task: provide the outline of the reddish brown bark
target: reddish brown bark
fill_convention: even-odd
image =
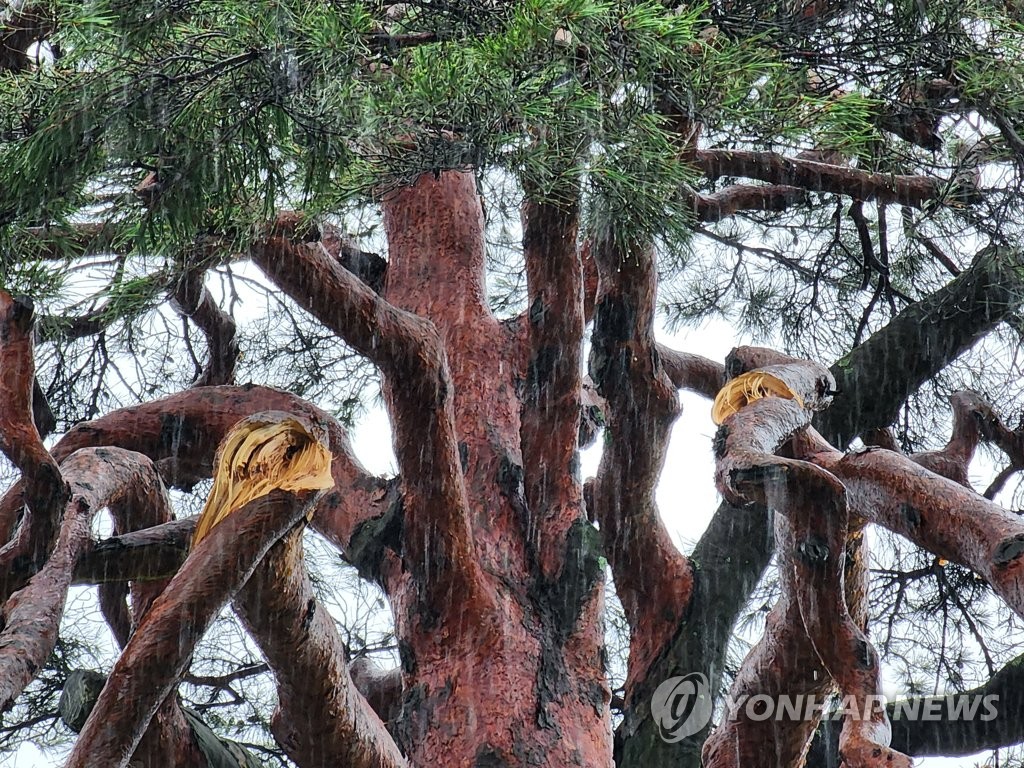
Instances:
[[[391,599],[403,662],[403,715],[398,735],[411,763],[427,765],[532,759],[550,765],[605,764],[611,757],[606,684],[602,670],[598,553],[592,548],[551,579],[532,567],[527,548],[525,481],[520,441],[519,384],[526,373],[525,335],[496,321],[484,301],[482,215],[472,175],[448,172],[420,177],[414,184],[389,192],[382,201],[389,240],[388,273],[380,296],[317,249],[274,239],[255,258],[277,284],[382,369],[404,490],[401,534],[384,547],[379,576]],[[587,523],[571,530],[585,542]]]
[[[600,525],[619,596],[630,626],[630,652],[627,669],[626,692],[627,704],[637,692],[654,660],[677,632],[692,595],[693,574],[690,562],[676,549],[658,513],[653,492],[663,464],[671,426],[680,411],[676,391],[661,362],[653,334],[656,287],[656,277],[653,248],[639,246],[626,252],[606,242],[596,244],[593,251],[601,274],[600,292],[595,313],[593,343],[590,362],[591,375],[608,405],[607,421],[611,439],[607,441],[593,486],[594,515]]]
[[[491,598],[481,591],[484,584],[472,553],[468,508],[454,427],[451,378],[441,337],[433,323],[388,303],[328,256],[318,245],[295,244],[276,235],[253,249],[253,259],[275,283],[356,349],[377,364],[386,380],[402,382],[404,396],[392,400],[391,412],[395,437],[395,450],[403,476],[409,562],[417,571],[428,603],[438,606],[452,606],[456,594],[464,601],[463,621],[478,621],[490,610]]]
[[[22,473],[25,480],[17,490],[7,493],[11,498],[6,510],[0,513],[0,535],[6,537],[16,521],[19,510],[25,505],[22,521],[13,538],[0,549],[0,601],[5,600],[41,567],[53,544],[60,524],[60,512],[68,497],[68,490],[55,460],[46,450],[34,422],[32,405],[35,380],[32,337],[33,309],[31,304],[0,290],[0,404],[0,449]]]
[[[230,427],[243,418],[257,412],[275,410],[289,412],[326,427],[329,447],[334,457],[332,471],[338,490],[325,496],[317,504],[314,526],[338,547],[346,548],[354,531],[363,521],[381,514],[389,501],[384,481],[369,475],[353,456],[347,434],[334,418],[292,394],[270,388],[249,385],[243,387],[225,386],[196,388],[158,400],[113,412],[95,420],[76,425],[53,447],[53,456],[59,460],[81,447],[106,445],[117,446],[144,454],[157,463],[163,477],[172,485],[188,487],[211,475],[217,446]],[[19,486],[14,486],[0,502],[0,515],[17,504]]]
[[[239,352],[235,323],[232,317],[220,309],[204,284],[205,271],[193,270],[183,274],[174,293],[174,302],[182,315],[192,320],[203,333],[207,342],[208,353],[206,363],[193,386],[207,386],[233,383]]]
[[[764,694],[776,701],[781,696],[825,696],[833,689],[833,685],[804,628],[798,601],[795,568],[780,567],[779,572],[780,598],[769,612],[763,636],[745,658],[730,690],[734,702],[743,702],[734,715],[727,712],[703,746],[703,764],[709,768],[750,768],[800,765],[810,739],[817,725],[818,718],[761,719],[749,717],[746,703],[752,695]],[[797,542],[789,521],[780,515],[776,520],[777,555],[780,563],[793,563]]]
[[[790,362],[755,369],[770,372],[804,398],[804,403],[772,396],[750,403],[724,421],[716,438],[716,478],[720,489],[733,503],[758,502],[787,517],[777,528],[782,595],[769,620],[769,630],[744,662],[731,693],[734,699],[767,689],[777,704],[779,694],[813,693],[820,697],[829,687],[818,675],[821,666],[859,713],[846,716],[840,738],[840,752],[846,766],[910,765],[910,759],[888,748],[889,728],[886,712],[880,703],[880,669],[878,656],[860,628],[865,618],[858,607],[851,614],[850,603],[864,596],[850,594],[862,590],[864,575],[855,572],[853,585],[843,583],[849,572],[849,512],[844,485],[832,474],[807,462],[774,455],[784,442],[809,422],[809,408],[826,404],[835,381],[820,365]],[[772,717],[760,722],[744,708],[742,718],[728,718],[704,744],[704,761],[709,767],[801,764],[818,718],[803,716],[780,720]],[[740,371],[750,359],[773,359],[753,349],[734,351],[726,367]],[[804,666],[793,667],[787,660],[795,657],[812,669],[810,679]]]
[[[190,542],[196,526],[196,516],[173,521],[96,542],[83,553],[76,566],[73,584],[97,584],[105,582],[146,581],[160,580],[172,577],[187,557]]]
[[[291,759],[304,768],[326,768],[337,766],[399,768],[407,763],[377,715],[356,688],[345,665],[345,649],[333,618],[316,599],[302,560],[302,534],[299,528],[286,535],[266,556],[234,600],[234,607],[274,671],[279,701],[271,723],[272,733]]]
[[[63,472],[70,482],[72,494],[66,506],[55,548],[43,567],[31,579],[25,587],[14,594],[3,606],[3,629],[0,635],[0,711],[6,710],[47,660],[55,645],[60,618],[76,564],[91,542],[90,525],[95,513],[109,504],[164,505],[162,486],[151,463],[141,455],[114,448],[97,448],[78,451],[63,462]]]
[[[186,669],[193,649],[216,615],[248,579],[271,546],[302,520],[316,498],[313,493],[294,494],[275,491],[248,504],[224,520],[202,541],[183,568],[154,603],[116,663],[68,761],[67,768],[85,768],[98,765],[125,768],[151,721]]]
[[[695,154],[695,163],[711,180],[723,177],[747,177],[779,185],[800,187],[806,190],[846,195],[863,200],[877,199],[888,202],[895,202],[919,208],[929,201],[937,199],[942,193],[944,186],[942,181],[919,175],[905,176],[867,172],[848,167],[786,157],[769,152],[721,150],[698,150]]]
[[[966,566],[985,578],[1015,612],[1024,616],[1024,528],[1019,518],[955,482],[936,475],[904,456],[883,450],[872,450],[860,453],[843,454],[827,451],[814,455],[812,460],[826,467],[847,485],[850,507],[857,514],[902,535],[937,556]]]
[[[722,364],[694,354],[674,350],[659,344],[657,350],[666,374],[676,388],[690,390],[713,400],[725,382],[725,369]]]
[[[523,397],[521,433],[526,502],[530,513],[528,527],[530,548],[539,559],[542,575],[552,579],[561,567],[565,553],[565,542],[570,526],[580,519],[582,500],[581,478],[565,471],[579,462],[577,450],[582,398],[582,351],[584,324],[583,268],[576,242],[578,215],[575,190],[562,190],[569,199],[543,202],[528,200],[524,207],[524,252],[529,303],[527,368]]]

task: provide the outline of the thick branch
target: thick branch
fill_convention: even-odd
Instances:
[[[771,152],[720,150],[698,150],[695,154],[695,162],[709,178],[732,177],[744,177],[756,179],[773,184],[800,187],[807,190],[845,195],[863,200],[876,199],[921,208],[926,202],[940,198],[944,186],[942,182],[923,176],[908,175],[904,176],[861,171],[850,167],[785,157]]]
[[[610,440],[606,444],[593,488],[594,512],[603,533],[618,592],[631,628],[631,643],[626,685],[628,701],[646,676],[652,663],[675,635],[688,608],[692,592],[693,576],[690,562],[677,551],[660,518],[653,493],[661,471],[671,426],[679,411],[676,389],[664,370],[654,339],[653,324],[656,295],[656,274],[652,247],[635,247],[626,254],[607,241],[595,244],[593,251],[602,279],[595,315],[589,373],[607,402]]]
[[[125,768],[154,714],[173,689],[187,668],[192,651],[222,607],[237,593],[272,546],[306,516],[316,496],[312,493],[295,494],[275,491],[252,502],[226,518],[198,546],[185,565],[157,599],[115,665],[67,763],[67,768],[83,768],[98,765]],[[132,707],[123,706],[126,701],[134,702]]]
[[[66,596],[78,560],[91,543],[90,526],[93,515],[105,506],[126,503],[137,506],[166,504],[163,487],[150,461],[138,454],[114,448],[97,448],[78,451],[62,463],[62,471],[69,480],[72,494],[64,510],[63,520],[53,553],[25,587],[14,594],[3,607],[3,630],[0,636],[0,711],[8,710],[23,689],[44,665],[54,647]]]
[[[953,481],[929,471],[908,457],[883,449],[870,449],[855,453],[841,453],[830,446],[813,429],[802,436],[798,455],[829,470],[845,484],[852,513],[899,534],[937,556],[965,566],[982,576],[1016,613],[1024,616],[1024,525],[1018,517]]]
[[[702,356],[673,350],[659,343],[656,348],[664,370],[675,388],[695,392],[713,400],[726,381],[725,370],[723,365]]]
[[[56,462],[44,446],[33,417],[33,395],[35,384],[32,337],[33,307],[29,301],[14,298],[0,289],[0,404],[0,449],[22,473],[23,481],[17,492],[9,493],[12,498],[6,510],[0,514],[1,532],[7,534],[22,504],[29,506],[15,537],[0,550],[0,600],[4,600],[42,565],[52,546],[58,530],[60,512],[68,497],[68,490]]]
[[[845,489],[835,476],[805,461],[782,458],[773,454],[810,417],[802,402],[771,396],[745,403],[724,421],[716,438],[716,479],[721,491],[735,503],[756,501],[787,516],[779,525],[781,599],[771,614],[766,635],[744,663],[733,689],[733,698],[770,688],[770,694],[824,692],[816,675],[809,681],[804,670],[787,667],[784,658],[807,655],[807,643],[843,692],[860,705],[860,711],[879,694],[880,670],[878,658],[851,613],[846,577],[849,517]],[[807,742],[813,719],[793,719],[786,725],[774,722],[770,733],[745,708],[743,717],[729,716],[704,746],[705,765],[716,767],[796,763]],[[889,749],[886,715],[880,706],[871,706],[868,718],[846,718],[840,741],[847,766],[910,765],[908,758]],[[719,399],[753,376],[760,378],[766,370],[811,406],[826,400],[832,379],[819,365],[792,362],[758,369],[730,383]],[[743,349],[731,353],[730,368],[743,367]],[[777,624],[780,617],[800,628],[803,634]],[[788,755],[780,760],[779,749],[785,749]]]
[[[185,273],[181,278],[174,293],[174,303],[181,314],[190,319],[200,328],[206,338],[208,347],[208,360],[194,386],[207,386],[233,383],[239,352],[234,319],[228,314],[221,310],[204,284],[204,272],[199,269]]]
[[[929,696],[889,702],[887,708],[892,730],[891,747],[915,757],[934,756],[965,756],[988,750],[1017,745],[1024,740],[1024,721],[1019,714],[1024,708],[1024,657],[1016,657],[983,684],[967,691],[940,696]],[[808,768],[840,768],[836,722],[825,722],[817,733],[808,756]]]
[[[168,397],[116,411],[94,420],[76,425],[53,447],[53,455],[59,460],[81,447],[111,445],[137,451],[157,462],[166,481],[173,486],[189,488],[200,480],[211,476],[216,448],[229,429],[242,418],[263,411],[284,411],[308,419],[312,424],[326,425],[328,446],[333,455],[332,472],[336,482],[336,492],[328,493],[317,505],[314,526],[338,547],[346,549],[354,532],[363,521],[383,514],[389,502],[386,481],[369,475],[354,457],[345,430],[333,417],[292,394],[271,388],[250,385],[245,387],[227,386],[194,388]],[[17,486],[0,503],[0,514],[17,500]]]
[[[840,391],[831,408],[816,418],[815,426],[831,444],[843,447],[866,429],[887,426],[894,422],[902,403],[927,380],[1016,311],[1024,301],[1024,260],[1018,252],[1001,248],[989,248],[978,254],[970,267],[946,286],[905,309],[884,327],[830,368]],[[899,376],[890,375],[895,366],[901,371]]]
[[[402,473],[406,507],[405,538],[410,565],[424,576],[425,594],[435,606],[461,609],[474,603],[482,585],[473,551],[467,500],[454,425],[451,383],[443,344],[433,323],[390,305],[328,255],[319,245],[295,244],[281,237],[273,237],[253,248],[253,260],[280,288],[358,351],[374,362],[388,381],[401,382],[401,396],[396,398],[392,411],[395,450]]]
[[[333,619],[317,600],[302,560],[301,530],[294,530],[267,554],[233,604],[276,675],[278,702],[271,726],[276,739],[296,764],[310,767],[343,765],[355,768],[397,768],[407,763],[379,718],[356,688],[345,665],[345,649]]]
[[[95,542],[82,556],[76,565],[73,584],[96,584],[108,582],[141,581],[153,581],[172,577],[186,560],[197,517],[192,517],[172,521]]]
[[[581,357],[584,325],[582,264],[576,243],[578,212],[575,200],[561,202],[528,200],[524,208],[524,249],[529,299],[527,368],[520,429],[524,470],[524,490],[530,517],[531,547],[539,554],[541,571],[548,579],[555,576],[563,561],[566,533],[581,514],[582,491],[579,478],[564,470],[576,462],[580,420],[582,384]]]
[[[743,211],[783,211],[808,199],[808,190],[802,187],[774,184],[762,186],[743,184],[736,184],[711,194],[692,193],[692,199],[695,217],[698,221],[712,223],[721,221]]]

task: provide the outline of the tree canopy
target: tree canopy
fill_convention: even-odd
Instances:
[[[152,765],[622,765],[905,765],[912,756],[967,754],[1024,744],[1018,633],[1024,610],[1024,535],[1011,480],[1024,466],[1024,398],[1017,353],[1024,328],[1021,182],[1024,177],[1024,19],[1014,3],[769,1],[680,3],[589,0],[314,2],[5,0],[0,6],[0,442],[8,461],[0,520],[0,750],[27,740],[75,743],[69,767],[129,759]],[[665,528],[653,494],[664,464],[681,389],[704,395],[721,426],[708,447],[722,504],[685,552]],[[863,719],[764,721],[723,712],[723,695],[845,695],[862,702],[881,692],[883,669],[906,697],[1000,695],[994,720],[897,720],[882,706]],[[714,721],[678,742],[667,738],[655,704],[660,683],[703,674],[717,703]],[[379,390],[393,429],[397,476],[376,478],[357,461],[346,432]],[[712,360],[668,346],[659,329],[699,323],[721,316],[758,340]],[[118,655],[112,666],[89,662],[91,639],[64,608],[71,584],[93,584]],[[601,440],[596,476],[580,477],[579,450]],[[213,653],[218,637],[241,651]]]

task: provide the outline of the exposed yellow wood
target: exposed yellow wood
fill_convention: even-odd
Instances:
[[[778,397],[795,400],[799,405],[803,406],[802,398],[783,381],[776,376],[755,370],[741,375],[731,380],[721,389],[716,397],[712,410],[712,419],[716,425],[721,425],[724,420],[750,403],[766,397]]]
[[[267,412],[248,417],[234,426],[221,442],[215,461],[213,486],[198,520],[192,543],[193,549],[217,525],[245,504],[274,490],[294,491],[327,489],[333,487],[334,481],[330,470],[332,457],[329,451],[300,420],[281,412]]]

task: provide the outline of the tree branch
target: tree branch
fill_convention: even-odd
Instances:
[[[307,402],[289,393],[266,387],[248,385],[243,387],[227,386],[193,388],[161,399],[118,410],[92,421],[77,424],[53,447],[53,454],[59,461],[81,447],[110,445],[138,451],[156,462],[165,480],[176,487],[190,488],[198,481],[211,476],[216,448],[229,429],[241,419],[258,412],[275,410],[291,413],[325,427],[328,437],[327,444],[333,455],[332,470],[337,489],[319,499],[313,523],[314,527],[342,551],[347,551],[354,535],[364,523],[385,513],[396,502],[387,480],[370,476],[355,458],[345,430],[334,418]],[[0,517],[20,499],[20,485],[15,485],[0,502]]]
[[[863,200],[877,199],[888,202],[895,202],[918,208],[922,207],[926,202],[940,198],[944,187],[943,182],[923,176],[871,173],[848,167],[792,158],[769,152],[722,150],[698,150],[695,154],[695,164],[712,180],[726,176],[751,178],[774,184],[802,188],[806,190],[846,195]]]
[[[743,211],[785,211],[791,206],[808,201],[808,190],[803,187],[774,184],[762,186],[743,184],[736,184],[711,194],[690,193],[696,220],[701,222],[712,223],[721,221]]]
[[[595,243],[592,250],[600,272],[600,290],[596,306],[589,367],[591,376],[608,405],[608,439],[593,486],[594,514],[601,527],[619,595],[630,625],[631,641],[626,684],[627,703],[636,695],[653,662],[675,635],[692,599],[693,575],[690,563],[675,547],[660,518],[653,494],[662,467],[671,426],[679,411],[676,389],[664,370],[654,339],[653,324],[656,296],[656,274],[652,247],[639,245],[626,252],[605,241]]]
[[[200,543],[187,562],[156,601],[119,658],[67,762],[67,768],[86,768],[97,764],[125,768],[153,716],[185,672],[193,649],[218,613],[248,579],[270,548],[302,519],[312,507],[317,494],[310,492],[295,494],[275,490],[228,516]],[[124,707],[124,701],[133,701],[133,707]]]
[[[274,235],[252,249],[252,258],[268,277],[299,304],[378,366],[386,380],[401,384],[401,397],[396,397],[391,410],[395,449],[402,474],[406,505],[404,536],[409,564],[425,578],[423,596],[437,609],[458,610],[468,620],[490,601],[480,593],[482,583],[473,551],[466,493],[454,425],[452,387],[444,347],[434,324],[388,303],[330,257],[320,245],[296,244]]]
[[[78,451],[63,462],[62,471],[70,483],[71,496],[65,507],[63,520],[53,553],[25,587],[14,594],[3,607],[3,629],[0,635],[0,712],[9,709],[24,688],[44,665],[55,645],[59,623],[77,562],[91,543],[90,526],[94,514],[105,506],[125,503],[134,507],[167,505],[163,487],[151,462],[139,454],[114,448],[97,448]]]
[[[571,525],[581,517],[582,490],[579,478],[560,470],[578,461],[577,448],[580,424],[582,385],[581,359],[584,327],[582,262],[577,248],[578,205],[574,198],[563,202],[527,200],[524,206],[524,251],[530,307],[528,312],[527,367],[520,431],[524,469],[524,489],[530,520],[527,526],[529,545],[539,558],[542,575],[550,579],[556,575],[564,560],[566,536]]]
[[[944,287],[903,310],[884,327],[831,367],[839,393],[831,407],[816,418],[815,426],[832,445],[845,446],[866,429],[891,425],[907,397],[950,362],[972,346],[1000,322],[1011,316],[1024,303],[1024,260],[1018,252],[1000,248],[988,248],[979,253],[970,267]],[[901,376],[892,376],[891,371],[897,360]]]
[[[34,421],[32,404],[35,381],[32,338],[33,308],[30,302],[12,297],[0,289],[0,404],[0,449],[22,473],[23,481],[16,493],[7,493],[12,497],[6,510],[0,513],[0,531],[6,533],[11,528],[23,503],[28,507],[15,536],[0,549],[0,600],[5,600],[42,566],[54,542],[60,522],[60,513],[70,494],[55,460],[45,448]]]
[[[278,705],[270,725],[276,739],[295,763],[304,766],[346,765],[355,768],[399,768],[407,763],[379,718],[354,685],[345,664],[345,649],[333,619],[317,600],[302,560],[301,530],[293,530],[268,553],[234,601],[235,608],[273,670],[277,684]]]
[[[192,386],[207,386],[233,383],[239,352],[234,319],[228,314],[222,311],[204,285],[205,272],[201,270],[190,270],[181,276],[173,296],[174,303],[178,311],[197,325],[206,337],[208,348],[208,359],[201,374]]]
[[[76,565],[72,584],[97,584],[109,582],[144,582],[171,578],[186,560],[197,517],[193,516],[118,535],[93,543],[82,555]]]

